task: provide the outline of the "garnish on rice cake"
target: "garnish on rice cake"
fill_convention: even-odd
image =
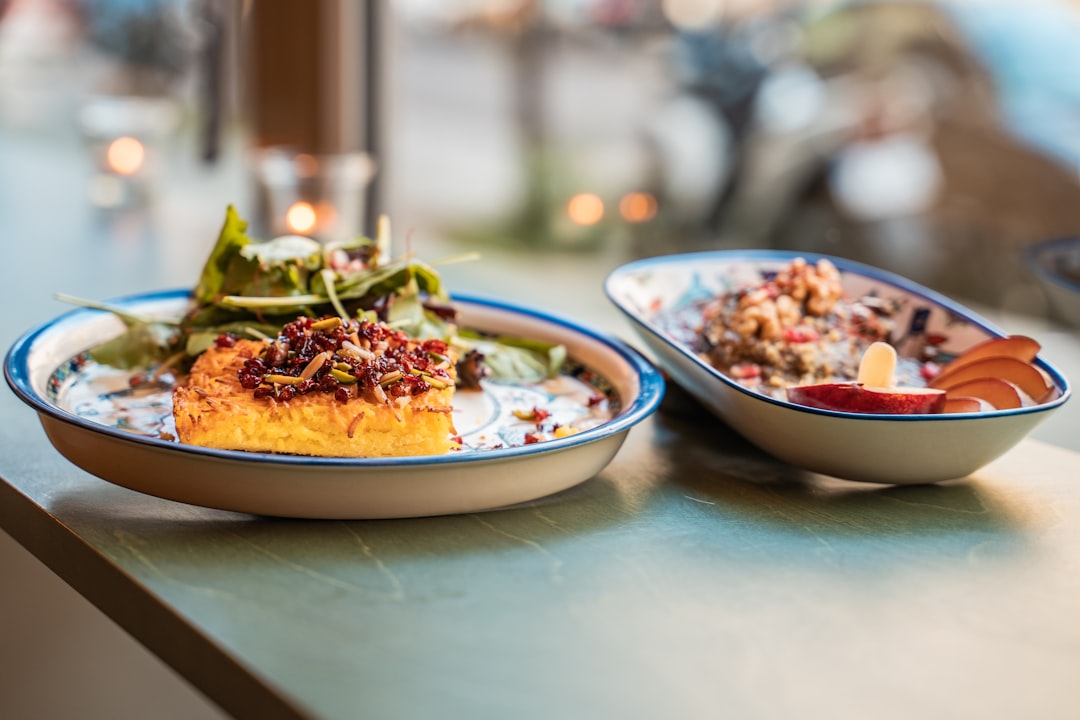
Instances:
[[[458,447],[451,410],[456,378],[454,351],[441,339],[417,340],[381,322],[365,319],[345,321],[333,315],[317,320],[303,316],[285,326],[276,339],[259,341],[223,336],[197,359],[186,382],[174,390],[173,413],[180,442],[219,449],[320,456],[355,457],[383,457],[443,454]]]
[[[434,266],[411,255],[391,257],[390,219],[380,216],[376,236],[323,244],[302,236],[285,236],[262,240],[247,235],[247,224],[230,204],[217,239],[192,292],[182,316],[136,315],[96,301],[60,296],[68,302],[112,312],[123,322],[125,330],[86,351],[94,362],[115,369],[141,371],[154,378],[180,378],[184,387],[173,394],[179,441],[214,448],[347,457],[441,454],[458,446],[452,426],[451,400],[455,392],[483,392],[483,382],[532,384],[555,377],[566,358],[566,348],[557,343],[511,335],[481,333],[459,323],[458,308]],[[386,344],[405,353],[388,358],[349,340],[378,372],[355,360],[344,341],[355,331],[361,341],[365,322],[398,339]],[[280,329],[295,326],[295,332],[330,338],[328,346],[286,347],[286,362],[279,363],[278,349],[292,342]],[[266,367],[256,371],[244,364],[256,358]],[[442,264],[470,258],[471,254],[437,261]]]
[[[94,361],[119,369],[147,369],[157,374],[174,370],[181,374],[223,334],[254,341],[277,334],[280,328],[300,315],[314,318],[332,316],[377,319],[417,339],[438,338],[453,344],[459,361],[457,389],[477,389],[482,376],[512,382],[537,382],[554,375],[565,358],[565,347],[528,338],[481,336],[459,325],[456,306],[434,267],[410,255],[395,259],[390,257],[390,222],[384,215],[379,218],[377,236],[321,245],[310,237],[284,236],[262,242],[246,235],[247,223],[229,206],[218,238],[193,291],[190,306],[181,318],[140,317],[95,301],[61,296],[66,301],[115,313],[127,327],[123,332],[88,350]],[[468,255],[441,260],[445,264],[472,257]]]

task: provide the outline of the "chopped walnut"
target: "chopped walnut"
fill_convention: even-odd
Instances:
[[[839,272],[830,261],[822,259],[812,266],[802,258],[796,258],[769,283],[749,290],[739,296],[735,311],[728,319],[728,327],[743,338],[758,337],[769,341],[782,337],[784,330],[798,326],[804,322],[806,316],[823,317],[829,314],[843,295]]]
[[[891,330],[890,313],[884,307],[880,313],[846,297],[838,268],[825,258],[811,264],[803,258],[797,258],[774,274],[763,277],[760,284],[716,298],[702,307],[700,334],[702,355],[710,363],[744,385],[762,388],[779,388],[792,383],[808,383],[851,374],[859,356],[858,345],[886,337]]]

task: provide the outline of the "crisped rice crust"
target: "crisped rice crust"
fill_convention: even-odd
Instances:
[[[241,339],[232,348],[212,347],[198,358],[186,382],[174,390],[173,411],[178,437],[183,443],[219,449],[334,457],[388,457],[441,454],[457,448],[452,413],[453,387],[433,388],[421,394],[382,404],[357,397],[341,403],[332,393],[314,392],[297,396],[288,401],[254,397],[252,391],[242,388],[237,375],[247,358],[260,353],[263,343]]]

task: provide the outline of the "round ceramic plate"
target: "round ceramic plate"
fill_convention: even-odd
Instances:
[[[655,411],[663,395],[663,380],[656,369],[626,345],[568,320],[499,301],[455,296],[462,326],[484,333],[514,336],[565,345],[569,359],[561,375],[537,384],[484,383],[482,391],[459,390],[455,396],[455,425],[463,439],[463,449],[445,455],[392,458],[320,458],[215,450],[177,443],[171,431],[171,395],[168,385],[140,383],[139,373],[121,372],[95,364],[85,350],[121,332],[122,322],[112,313],[78,308],[22,336],[11,348],[5,362],[5,378],[16,394],[36,411],[51,442],[69,461],[107,481],[155,496],[201,506],[265,515],[310,518],[373,518],[406,517],[480,511],[532,500],[574,486],[601,471],[617,452],[630,429]],[[188,304],[188,291],[167,291],[112,300],[109,305],[141,316],[178,317]],[[536,407],[552,414],[541,423],[519,417]],[[554,425],[575,427],[576,434],[556,438]]]

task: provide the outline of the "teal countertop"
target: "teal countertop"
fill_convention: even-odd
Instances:
[[[67,466],[7,396],[2,404],[5,425],[17,427],[0,466],[0,525],[53,570],[227,711],[238,717],[597,717],[836,716],[937,714],[957,716],[1064,716],[1077,707],[1073,686],[1080,650],[1080,625],[1074,609],[1080,596],[1080,455],[1030,440],[973,478],[940,486],[902,488],[858,486],[783,468],[732,436],[676,391],[656,417],[635,429],[615,461],[596,478],[559,495],[500,512],[412,520],[329,522],[268,520],[169,503],[112,486]]]

